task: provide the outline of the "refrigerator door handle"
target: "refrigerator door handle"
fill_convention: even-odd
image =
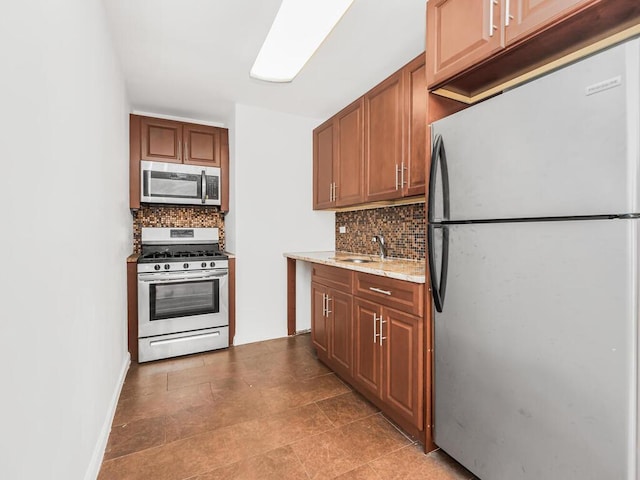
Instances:
[[[429,181],[427,217],[429,223],[434,223],[435,209],[436,179],[438,168],[438,164],[440,164],[440,172],[442,180],[442,190],[443,220],[448,220],[450,212],[449,203],[449,190],[448,173],[446,153],[443,140],[441,134],[436,134],[433,140],[433,146],[431,158]]]
[[[431,286],[435,307],[437,312],[442,312],[443,308],[446,290],[448,269],[449,229],[447,226],[429,224],[427,231],[428,257],[429,271]],[[437,270],[435,262],[435,251],[434,234],[436,228],[442,229],[442,252],[440,274],[439,279],[437,275]]]

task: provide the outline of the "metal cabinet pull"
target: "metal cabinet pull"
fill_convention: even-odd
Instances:
[[[497,0],[489,0],[489,36],[492,37],[497,27],[493,22],[494,12],[494,5],[495,5],[499,4]]]
[[[396,162],[395,167],[395,190],[398,190],[399,178],[399,172],[398,165]]]
[[[506,0],[505,7],[506,12],[505,13],[505,27],[508,27],[510,24],[510,20],[514,18],[513,15],[510,14],[510,0]]]
[[[376,341],[376,337],[378,337],[377,330],[377,323],[378,319],[376,314],[374,311],[373,318],[373,342],[375,345]]]
[[[401,189],[402,187],[403,189],[407,182],[405,180],[405,170],[407,170],[407,167],[404,166],[404,162],[402,162],[401,167]]]
[[[369,287],[369,290],[379,293],[387,295],[392,295],[392,292],[387,290],[383,290],[375,287]]]
[[[337,194],[336,189],[337,191],[337,186],[335,182],[333,182],[333,201],[337,201]]]
[[[330,313],[332,313],[331,309],[330,311],[329,308],[329,302],[333,300],[327,294],[326,305],[327,305],[326,310],[326,316],[328,317]]]
[[[383,336],[383,324],[388,322],[383,320],[382,314],[379,319],[380,321],[380,332],[378,338],[379,336],[379,345],[382,346],[383,344],[383,340],[385,340],[388,338]]]

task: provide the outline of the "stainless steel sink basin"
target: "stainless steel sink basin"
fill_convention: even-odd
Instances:
[[[339,261],[355,263],[370,263],[374,261],[370,259],[354,258],[341,258],[343,259],[338,259]]]

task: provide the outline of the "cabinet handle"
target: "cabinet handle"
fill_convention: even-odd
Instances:
[[[510,14],[510,0],[506,0],[505,7],[506,12],[505,13],[505,27],[508,27],[510,24],[510,20],[514,18],[513,15]]]
[[[377,330],[377,323],[378,319],[375,312],[374,311],[373,318],[373,341],[374,345],[377,342],[376,337],[378,337]]]
[[[489,0],[490,3],[489,8],[489,36],[492,37],[494,33],[494,31],[498,28],[494,25],[493,21],[494,13],[494,5],[497,5],[498,1],[496,0]]]
[[[405,170],[407,170],[407,167],[404,166],[404,162],[402,162],[401,167],[401,186],[403,189],[406,183],[405,180]]]
[[[325,317],[326,317],[326,296],[327,295],[323,294],[322,304],[323,310],[322,316]]]
[[[184,143],[184,151],[185,161],[187,161],[189,160],[188,155],[188,145],[186,141]]]
[[[382,346],[383,344],[383,340],[386,340],[387,337],[384,337],[383,334],[383,324],[388,322],[383,320],[382,314],[379,319],[380,321],[380,328],[379,341],[379,345]]]
[[[398,179],[399,175],[398,164],[395,164],[395,190],[398,190],[399,178]]]
[[[329,303],[332,299],[327,295],[326,306],[327,304],[326,311],[326,316],[328,317],[331,312],[333,311],[329,310]]]
[[[333,182],[333,201],[337,201],[337,196],[336,189],[337,191],[337,186],[335,182]]]
[[[392,295],[392,292],[387,290],[383,290],[375,287],[369,287],[369,290],[379,293],[381,293],[389,296]]]

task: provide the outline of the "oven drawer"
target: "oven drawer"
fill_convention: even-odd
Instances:
[[[229,347],[229,337],[228,326],[216,328],[208,329],[144,338],[139,338],[139,363],[179,356]]]

